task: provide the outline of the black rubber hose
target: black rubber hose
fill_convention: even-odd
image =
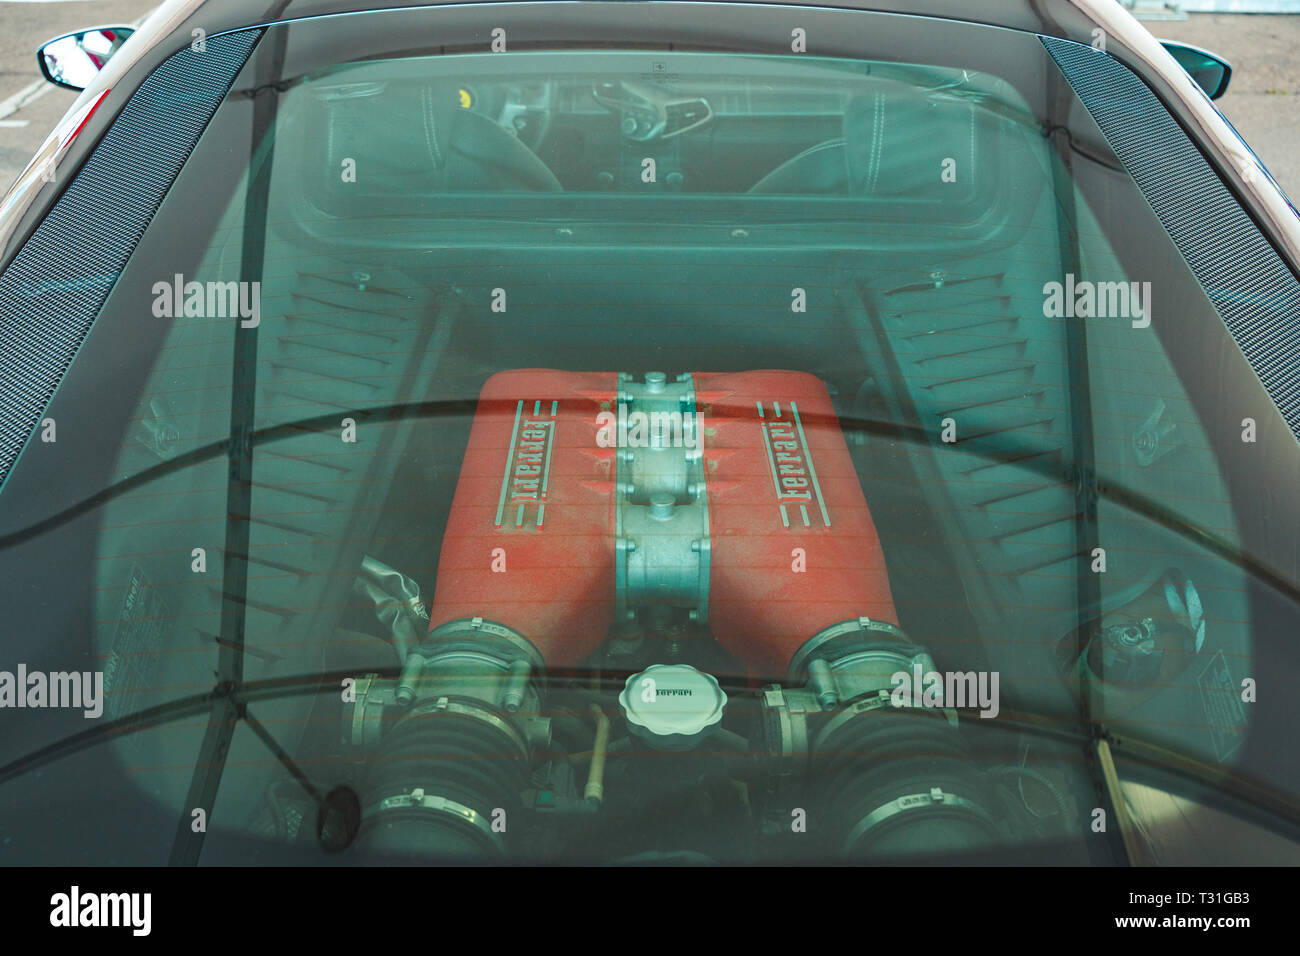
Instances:
[[[509,735],[486,721],[460,714],[434,711],[405,718],[388,731],[371,763],[360,791],[365,814],[356,845],[359,852],[422,859],[495,856],[506,848],[511,821],[520,819],[520,796],[527,782],[527,756]],[[474,811],[481,822],[478,826],[457,814],[413,807],[375,811],[375,806],[388,797],[407,795],[418,789],[427,796],[440,797]],[[499,819],[505,822],[504,832],[496,833],[484,829]],[[470,702],[481,709],[481,702]]]
[[[958,732],[941,717],[884,711],[862,714],[834,730],[818,747],[813,763],[813,792],[818,794],[816,817],[829,823],[819,829],[828,841],[825,850],[857,860],[884,856],[958,852],[990,845],[999,836],[992,818],[995,806],[980,770],[973,766]],[[882,811],[900,798],[932,794],[935,789],[962,802],[914,800],[901,812]],[[877,822],[865,828],[860,825],[878,812]]]

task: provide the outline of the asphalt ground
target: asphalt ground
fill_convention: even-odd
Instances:
[[[1300,199],[1300,15],[1193,14],[1185,21],[1146,21],[1147,26],[1156,36],[1184,41],[1216,52],[1231,62],[1235,70],[1228,92],[1216,103],[1251,146],[1290,197]],[[19,2],[0,0],[0,187],[8,188],[76,97],[75,93],[41,82],[34,51],[41,41],[85,26],[135,23],[156,5],[156,0],[67,0],[63,2]]]
[[[157,0],[70,0],[66,2],[18,2],[0,0],[0,189],[6,190],[27,164],[76,98],[77,94],[42,81],[35,52],[41,43],[58,35],[89,26],[132,24],[140,20],[157,6]]]
[[[1227,93],[1215,102],[1294,202],[1300,205],[1300,15],[1195,14],[1185,21],[1146,23],[1157,37],[1190,43],[1220,55],[1234,67]]]

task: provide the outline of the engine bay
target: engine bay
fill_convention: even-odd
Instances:
[[[344,740],[369,763],[357,791],[334,797],[352,810],[358,846],[391,858],[522,853],[548,859],[562,838],[596,839],[607,859],[688,863],[734,858],[749,839],[802,834],[812,812],[821,832],[808,851],[851,858],[967,850],[996,844],[1000,826],[1024,827],[1028,808],[1062,816],[1060,784],[1027,770],[1031,793],[1011,802],[970,758],[956,729],[957,707],[997,717],[998,689],[972,672],[959,700],[924,680],[937,674],[933,658],[900,628],[880,541],[827,387],[813,375],[793,371],[608,373],[525,369],[494,373],[479,396],[443,539],[436,589],[426,609],[416,583],[371,557],[358,584],[391,628],[398,675],[366,674],[343,714]],[[526,818],[524,849],[507,840],[514,814]],[[621,687],[594,676],[625,673]]]
[[[432,594],[400,569],[423,567],[396,525],[409,510],[390,499],[356,583],[325,667],[363,658],[350,697],[318,701],[307,727],[342,727],[340,737],[307,733],[300,748],[352,763],[316,817],[317,839],[363,860],[486,859],[688,864],[770,859],[793,861],[912,859],[1047,843],[1084,858],[1089,772],[1068,757],[1070,748],[994,719],[1032,699],[1011,676],[1027,662],[965,640],[979,625],[940,599],[950,561],[907,473],[909,451],[856,432],[826,381],[806,372],[573,372],[513,368],[490,375],[480,389],[457,468],[439,466],[448,502]],[[1186,669],[1205,628],[1195,584],[1173,568],[1098,625],[1082,662],[1055,660],[1051,646],[1038,652],[1064,691],[1076,680],[1137,700],[1143,682]],[[284,833],[273,813],[302,818],[296,839],[311,841],[312,806],[286,782],[272,803],[255,810],[253,828]],[[437,457],[408,449],[403,458],[422,470]]]

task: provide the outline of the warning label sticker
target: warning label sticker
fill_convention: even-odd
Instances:
[[[1223,761],[1239,747],[1246,728],[1246,718],[1240,695],[1239,685],[1234,681],[1224,654],[1220,649],[1210,659],[1197,678],[1197,682],[1208,728],[1214,745],[1216,760]]]

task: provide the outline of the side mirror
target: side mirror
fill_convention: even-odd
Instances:
[[[80,31],[54,38],[41,45],[37,52],[38,63],[45,79],[58,86],[79,91],[84,89],[134,31],[132,26],[104,26]]]
[[[1226,92],[1232,72],[1231,65],[1220,57],[1208,51],[1186,44],[1173,41],[1161,40],[1161,44],[1189,74],[1211,100],[1218,99]]]

